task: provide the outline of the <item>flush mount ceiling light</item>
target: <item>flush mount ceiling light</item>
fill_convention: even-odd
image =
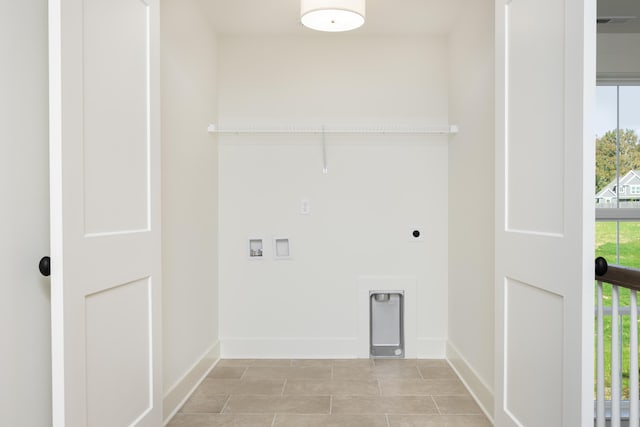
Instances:
[[[301,0],[301,21],[303,25],[314,30],[330,32],[339,32],[353,30],[363,25],[365,18],[365,0]]]

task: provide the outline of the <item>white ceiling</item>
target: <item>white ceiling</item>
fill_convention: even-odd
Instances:
[[[317,33],[302,26],[299,19],[300,0],[200,0],[204,11],[217,33],[240,34],[286,34],[311,35]],[[468,0],[367,0],[365,25],[349,34],[446,34],[455,22],[458,15]],[[598,0],[598,17],[624,18],[605,24],[598,24],[598,33],[640,33],[640,0]]]
[[[199,0],[217,33],[242,34],[318,34],[314,31],[300,25],[300,0]],[[366,22],[362,27],[349,33],[351,34],[446,34],[455,21],[461,9],[468,0],[366,0]]]

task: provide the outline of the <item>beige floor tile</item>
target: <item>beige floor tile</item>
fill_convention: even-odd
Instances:
[[[422,366],[418,368],[423,379],[455,379],[458,377],[453,370],[449,366],[433,367],[422,367]]]
[[[420,367],[449,367],[449,366],[448,362],[444,359],[420,359],[417,361],[417,365],[420,369]]]
[[[258,367],[287,367],[291,366],[292,360],[290,359],[254,359],[251,366]]]
[[[252,365],[253,361],[253,359],[220,359],[216,365],[216,367],[247,367]]]
[[[390,427],[491,427],[491,423],[482,415],[388,415],[389,423]]]
[[[333,369],[332,375],[334,380],[375,380],[376,378],[373,367],[349,366],[339,366],[334,364]]]
[[[361,381],[339,380],[288,380],[284,390],[284,395],[380,395],[380,393],[377,381]]]
[[[336,359],[332,361],[334,367],[349,368],[372,368],[374,365],[374,359]]]
[[[378,378],[412,379],[423,379],[416,365],[396,365],[390,364],[388,365],[376,365],[374,369],[374,375]]]
[[[431,397],[427,396],[418,397],[414,396],[394,396],[378,397],[356,396],[334,396],[332,399],[331,414],[336,414],[434,414],[438,414],[437,409]]]
[[[291,366],[296,367],[330,367],[334,364],[332,359],[295,359],[291,361]]]
[[[281,395],[284,388],[285,379],[236,379],[214,378],[206,378],[202,383],[199,388],[209,395],[232,395],[260,395],[264,394],[269,395]]]
[[[315,379],[319,380],[326,379],[331,379],[332,374],[332,370],[331,366],[311,366],[307,367],[295,367],[291,368],[289,373],[286,379]]]
[[[224,413],[285,413],[308,414],[329,414],[330,404],[330,396],[238,396],[232,395],[225,407]]]
[[[290,359],[222,359],[170,423],[169,427],[248,426],[331,426],[368,427],[399,426],[486,427],[491,425],[459,379],[445,360],[387,359],[348,359],[326,360]]]
[[[468,391],[459,379],[429,380],[423,380],[383,379],[379,380],[382,396],[405,395],[438,395],[442,396],[453,395],[461,395],[468,396]]]
[[[178,413],[171,421],[167,427],[271,427],[273,422],[274,415],[253,415],[241,414],[237,415],[233,414],[202,414]]]
[[[274,426],[283,427],[298,427],[302,426],[307,427],[387,427],[386,417],[383,415],[308,415],[282,414],[277,414],[275,420]]]
[[[242,377],[244,373],[248,368],[240,366],[215,366],[207,377],[212,378],[223,378],[238,379]]]
[[[248,367],[244,377],[245,379],[256,378],[287,379],[331,379],[331,374],[332,370],[331,366],[311,366],[307,367]]]
[[[439,411],[442,414],[482,414],[482,411],[475,401],[471,396],[433,396]]]
[[[290,367],[279,366],[281,367],[249,367],[245,373],[245,379],[253,379],[257,378],[266,379],[286,379],[290,369]]]
[[[205,390],[198,388],[187,401],[180,410],[182,412],[215,413],[220,413],[222,410],[229,397],[228,395],[214,395],[208,394]]]
[[[376,358],[378,359],[373,359],[375,366],[393,366],[397,367],[412,366],[417,366],[417,359],[400,359],[388,358],[390,359],[382,358]]]

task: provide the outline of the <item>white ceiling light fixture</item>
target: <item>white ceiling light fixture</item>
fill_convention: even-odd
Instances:
[[[303,25],[314,30],[330,32],[340,32],[353,30],[363,25],[365,20],[365,0],[301,0],[301,21]]]

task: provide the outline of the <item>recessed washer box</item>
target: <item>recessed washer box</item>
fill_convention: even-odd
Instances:
[[[262,259],[264,258],[264,246],[262,238],[253,237],[248,239],[248,258],[253,260]]]

